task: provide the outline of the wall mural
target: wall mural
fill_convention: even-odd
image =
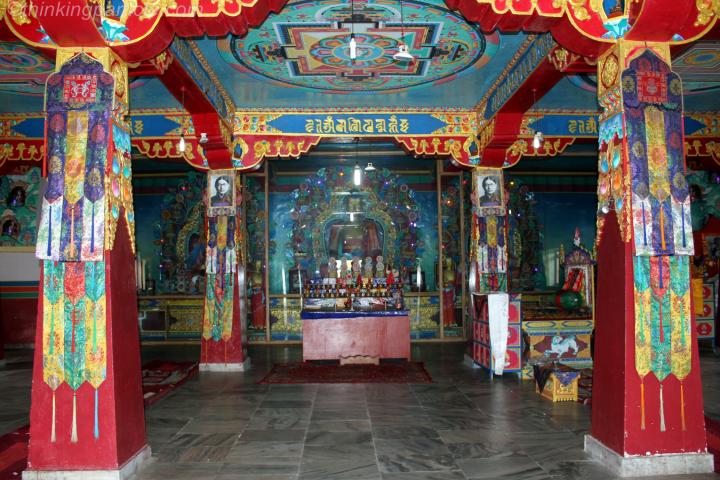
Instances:
[[[537,213],[537,201],[534,194],[528,186],[517,180],[512,179],[507,183],[508,201],[508,224],[509,228],[508,237],[508,256],[510,288],[512,291],[531,290],[546,287],[542,261],[543,249],[542,235]],[[588,220],[594,222],[594,210]],[[570,226],[562,230],[565,232],[570,231]],[[558,217],[567,218],[563,215]]]
[[[243,202],[246,208],[247,254],[247,274],[248,322],[246,331],[250,341],[255,340],[265,341],[266,337],[265,327],[266,321],[266,313],[268,305],[266,294],[265,273],[265,236],[266,214],[264,177],[255,177],[245,176],[245,183],[243,191]]]
[[[174,179],[152,179],[153,186],[142,183],[146,180],[140,177],[134,179],[133,187],[136,192],[135,200],[136,214],[141,220],[137,225],[137,248],[143,258],[148,259],[146,287],[158,294],[175,293],[203,294],[204,275],[199,275],[205,270],[205,207],[202,200],[206,181],[205,173],[190,172],[178,182]],[[159,186],[162,193],[149,195],[140,193],[149,188],[157,191]],[[197,282],[191,281],[198,275]]]
[[[35,245],[37,231],[36,220],[40,196],[39,192],[41,173],[39,168],[31,168],[23,175],[9,175],[0,177],[0,247],[31,247]]]
[[[442,275],[443,319],[444,335],[458,337],[463,336],[462,325],[462,286],[463,280],[461,266],[462,266],[461,245],[462,240],[461,229],[461,210],[462,206],[461,195],[462,184],[463,180],[461,176],[441,177],[441,194],[442,248]]]
[[[234,68],[291,85],[334,92],[370,92],[400,89],[435,82],[461,73],[470,67],[478,68],[486,64],[496,51],[499,40],[497,34],[486,36],[456,13],[449,11],[441,0],[403,0],[403,23],[398,4],[376,1],[338,2],[331,0],[302,0],[288,3],[280,14],[272,15],[259,27],[250,31],[245,37],[219,40],[218,45],[221,56]],[[412,62],[400,62],[392,59],[402,42],[417,59]],[[350,59],[349,44],[352,34],[357,42],[357,56],[355,60]]]

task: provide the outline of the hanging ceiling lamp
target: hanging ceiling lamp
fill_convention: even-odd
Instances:
[[[368,163],[364,170],[367,172],[374,171],[377,169],[374,167],[372,162],[368,162]]]
[[[179,141],[177,147],[179,152],[182,154],[185,152],[186,146],[186,142],[184,137],[185,133],[185,132],[184,128],[181,133]],[[182,97],[181,102],[183,109],[185,108],[184,101],[185,91],[185,87],[181,87]]]
[[[540,129],[540,125],[539,124],[540,118],[539,114],[537,110],[536,101],[536,90],[537,89],[533,88],[533,108],[535,111],[536,120],[537,124],[536,127],[536,131],[533,137],[532,145],[535,150],[539,149],[542,145],[544,141],[543,133]]]
[[[356,138],[355,159],[356,159],[355,166],[353,172],[353,184],[356,186],[360,186],[362,182],[362,171],[359,165],[358,160],[358,150],[359,138],[360,137]]]
[[[352,62],[357,58],[357,44],[354,33],[354,25],[355,21],[354,16],[354,0],[351,0],[351,16],[350,20],[351,24],[351,35],[349,45],[349,56]]]
[[[398,51],[392,57],[397,61],[413,61],[415,58],[409,51],[408,47],[405,43],[404,25],[403,4],[402,0],[400,0],[400,13],[401,41],[398,47]]]

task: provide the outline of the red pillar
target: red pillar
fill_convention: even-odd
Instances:
[[[140,360],[134,253],[134,217],[132,207],[130,159],[130,135],[124,120],[127,104],[127,67],[108,48],[92,52],[94,58],[65,51],[57,53],[58,70],[47,79],[47,151],[52,153],[48,159],[48,188],[44,196],[36,254],[42,260],[31,399],[28,468],[23,474],[23,479],[90,478],[97,480],[128,478],[151,456],[146,441]]]
[[[0,317],[0,367],[4,367],[6,363],[4,347],[3,321],[1,314]]]
[[[60,472],[93,470],[97,472],[93,479],[118,478],[110,476],[124,467],[131,475],[139,463],[150,457],[150,450],[146,443],[137,315],[134,263],[126,228],[121,218],[113,251],[107,251],[105,266],[107,293],[107,363],[106,378],[97,391],[98,438],[95,438],[95,391],[87,381],[77,390],[76,411],[77,442],[72,442],[73,404],[73,392],[65,382],[55,391],[55,442],[51,437],[53,426],[53,392],[43,379],[43,302],[39,304],[38,322],[34,360],[30,418],[30,442],[28,456],[28,470],[22,478],[52,478]]]
[[[243,335],[241,318],[246,318],[240,307],[245,309],[244,298],[245,287],[244,262],[242,258],[243,246],[242,226],[243,214],[241,183],[233,170],[208,171],[207,204],[207,221],[206,286],[201,347],[200,371],[229,372],[246,370],[250,365],[250,360],[243,347]]]
[[[685,171],[682,135],[682,91],[679,79],[669,68],[669,48],[646,49],[644,45],[621,42],[599,61],[599,100],[604,109],[600,124],[600,161],[598,187],[600,214],[598,222],[598,268],[592,422],[591,435],[586,437],[585,450],[621,476],[712,472],[712,456],[707,454],[701,382],[690,285],[689,263],[692,252],[692,235],[689,224],[689,194],[684,178]]]

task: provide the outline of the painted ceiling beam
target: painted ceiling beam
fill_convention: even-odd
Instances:
[[[518,160],[511,149],[520,136],[523,118],[536,102],[555,86],[567,74],[594,71],[595,68],[588,64],[585,59],[556,45],[549,33],[529,38],[521,47],[511,63],[505,69],[480,103],[478,108],[479,126],[479,144],[481,165],[492,167],[509,167]]]
[[[207,166],[212,169],[231,168],[232,118],[236,109],[231,99],[194,42],[177,37],[165,54],[172,59],[165,62],[165,70],[157,77],[192,117],[195,133],[194,139],[187,138],[186,141],[198,142],[201,134],[206,133],[207,141],[201,145]]]

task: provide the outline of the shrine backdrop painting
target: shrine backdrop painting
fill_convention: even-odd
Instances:
[[[417,270],[418,260],[425,279],[425,290],[436,290],[437,234],[437,200],[434,174],[430,171],[426,174],[397,174],[386,169],[364,173],[362,186],[353,186],[353,169],[348,167],[328,167],[320,169],[311,175],[287,174],[271,176],[269,199],[270,222],[269,234],[270,294],[291,293],[289,272],[297,267],[311,275],[323,276],[329,258],[371,257],[374,261],[381,253],[386,265],[390,263],[410,280]]]

